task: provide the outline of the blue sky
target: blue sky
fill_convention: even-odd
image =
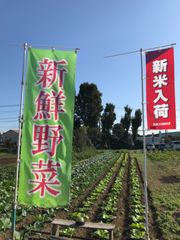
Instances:
[[[0,62],[1,75],[0,80],[0,131],[4,131],[10,129],[18,129],[18,124],[17,119],[19,114],[19,110],[18,106],[8,107],[4,105],[10,105],[19,104],[20,98],[20,86],[22,70],[23,43],[27,42],[36,48],[45,46],[62,46],[68,48],[80,48],[77,59],[76,82],[76,91],[78,92],[80,84],[84,82],[95,83],[103,95],[103,105],[110,102],[116,106],[117,121],[118,123],[124,112],[123,107],[128,104],[133,109],[141,108],[141,87],[140,64],[140,57],[138,53],[129,55],[111,58],[103,58],[108,55],[137,50],[141,48],[147,49],[153,47],[176,43],[175,50],[176,103],[177,111],[177,129],[180,130],[180,95],[178,96],[180,89],[180,70],[179,66],[180,58],[180,43],[179,18],[180,0],[135,0],[128,0],[124,1],[120,0],[52,0],[33,0],[29,1],[23,0],[0,0],[0,9],[1,7],[0,22],[1,37],[0,40],[0,51],[1,55]]]

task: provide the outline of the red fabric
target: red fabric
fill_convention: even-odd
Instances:
[[[148,129],[159,129],[157,130],[166,129],[176,129],[176,121],[175,98],[174,75],[174,55],[173,48],[166,49],[148,52],[146,54],[146,91],[147,115]]]

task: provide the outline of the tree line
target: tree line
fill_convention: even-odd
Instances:
[[[79,92],[75,98],[74,125],[74,137],[73,142],[76,149],[80,151],[87,147],[93,146],[99,149],[102,148],[110,149],[133,148],[138,148],[142,146],[141,142],[137,140],[138,129],[141,125],[142,119],[142,114],[140,109],[135,110],[134,116],[132,116],[132,109],[128,105],[124,107],[124,115],[119,121],[119,123],[114,123],[116,119],[115,105],[111,103],[106,103],[105,108],[103,108],[102,103],[102,93],[100,92],[95,84],[86,82],[81,84],[79,88]],[[132,132],[130,135],[129,131],[131,127]]]

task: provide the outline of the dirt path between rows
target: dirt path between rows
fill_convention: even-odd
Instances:
[[[158,225],[157,220],[157,213],[156,209],[153,204],[153,199],[152,201],[151,193],[149,189],[147,189],[148,193],[148,200],[149,216],[148,220],[149,230],[150,239],[153,240],[157,239],[159,240],[163,240],[162,235],[163,235]],[[137,159],[134,159],[137,161],[135,161],[136,163],[139,176],[140,182],[141,180],[141,186],[143,192],[144,190],[144,182],[143,175],[142,173]]]
[[[0,159],[0,167],[4,167],[10,165],[11,164],[15,164],[17,160],[17,159],[18,158],[14,157],[9,158],[11,157],[5,158],[7,157],[3,158],[5,157],[1,158]]]
[[[102,179],[106,176],[107,172],[108,171],[104,171],[101,175],[97,177],[97,178],[88,188],[84,189],[84,192],[76,199],[72,199],[72,201],[68,208],[66,209],[62,209],[56,212],[56,216],[54,217],[61,219],[70,219],[70,213],[77,211],[81,205],[83,201],[85,201],[91,193],[96,187]],[[75,236],[84,237],[84,236],[88,237],[86,233],[86,230],[82,229],[80,229],[76,235],[75,233]],[[50,232],[51,230],[51,225],[52,224],[48,223],[47,224],[46,223],[42,229],[44,231]],[[116,161],[115,159],[110,165],[108,168],[112,168],[114,165]],[[114,177],[115,179],[115,176]]]

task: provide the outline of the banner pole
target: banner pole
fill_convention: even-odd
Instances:
[[[20,153],[21,139],[21,135],[22,131],[21,131],[23,119],[22,113],[23,99],[24,82],[25,70],[25,65],[26,57],[27,53],[28,45],[26,42],[24,45],[23,59],[22,70],[21,93],[20,100],[19,118],[19,133],[18,140],[17,157],[16,174],[15,192],[14,197],[14,204],[12,218],[12,240],[15,240],[15,236],[16,220],[16,213],[18,202],[17,198],[18,196],[18,180],[19,176],[20,160]]]
[[[141,65],[141,78],[142,102],[142,111],[143,129],[143,143],[144,167],[144,187],[145,205],[145,220],[146,234],[145,239],[148,240],[149,238],[148,220],[148,204],[147,187],[147,164],[146,147],[145,130],[145,125],[144,108],[144,103],[145,105],[144,98],[144,82],[143,65],[143,50],[141,47],[140,51]]]

